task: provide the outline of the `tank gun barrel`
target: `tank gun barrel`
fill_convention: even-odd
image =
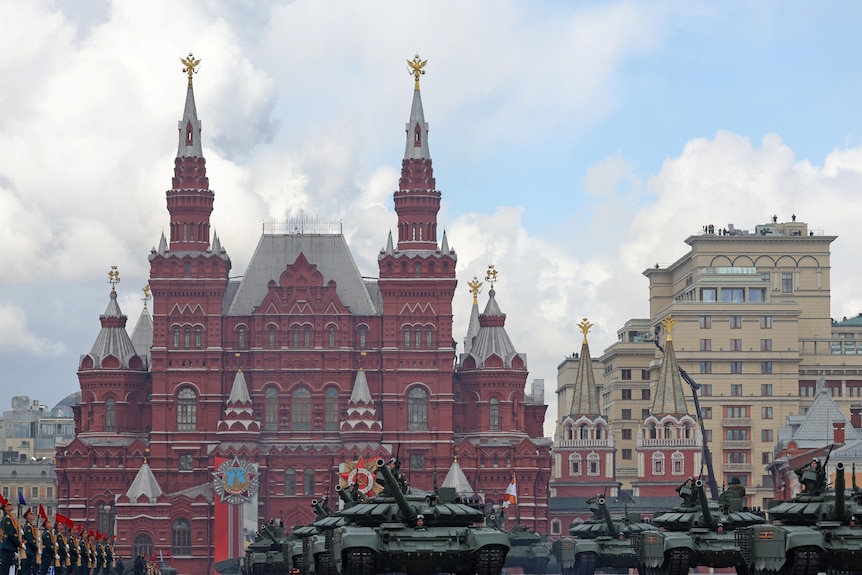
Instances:
[[[336,485],[335,489],[339,496],[342,501],[344,502],[345,508],[352,507],[355,503],[355,502],[341,485]]]
[[[709,528],[716,528],[716,522],[709,508],[709,501],[706,494],[703,480],[699,479],[694,482],[694,491],[701,507],[703,518],[703,525]]]
[[[376,473],[383,476],[384,482],[388,492],[395,500],[401,512],[402,518],[406,520],[410,520],[414,518],[415,513],[402,492],[400,486],[389,468],[385,464],[382,458],[377,460],[377,468]]]
[[[618,536],[618,531],[612,519],[609,509],[608,509],[605,497],[601,496],[596,499],[596,503],[607,526],[609,535],[614,536]]]
[[[834,487],[835,491],[835,513],[838,518],[843,518],[846,512],[845,492],[846,488],[845,479],[845,467],[843,463],[839,462],[836,466],[836,475]]]
[[[317,514],[318,518],[327,516],[328,514],[321,503],[316,499],[312,499],[311,506],[315,513]]]
[[[259,532],[273,543],[277,545],[280,545],[279,541],[271,531],[268,525],[265,525]]]

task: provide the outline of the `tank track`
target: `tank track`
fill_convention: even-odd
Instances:
[[[573,571],[574,571],[574,575],[594,575],[596,569],[597,557],[595,553],[582,553],[577,555]]]
[[[476,555],[475,568],[476,575],[501,575],[505,558],[503,549],[499,547],[484,547],[478,551]]]
[[[686,549],[672,549],[669,554],[665,564],[666,568],[662,569],[665,575],[688,575],[690,567],[690,552]]]
[[[801,548],[793,551],[792,560],[786,562],[785,567],[781,572],[782,575],[817,575],[820,571],[820,552],[815,548]]]
[[[349,550],[345,554],[345,561],[342,575],[375,575],[376,571],[374,556],[372,551],[367,548],[358,548]]]
[[[329,553],[324,553],[320,555],[320,556],[316,566],[316,575],[335,575],[334,569],[332,567],[330,559]]]

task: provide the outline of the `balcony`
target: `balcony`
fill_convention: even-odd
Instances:
[[[603,447],[609,447],[611,444],[608,439],[586,439],[582,440],[578,439],[579,440],[562,440],[558,442],[557,447],[562,448],[580,448]]]
[[[642,443],[643,447],[684,447],[699,446],[701,445],[692,438],[688,439],[644,439]]]
[[[747,440],[724,440],[721,445],[723,449],[751,449],[752,445],[752,442]]]
[[[724,418],[722,421],[722,427],[751,427],[752,423],[752,418]]]
[[[722,472],[752,472],[752,463],[722,463],[721,468]]]

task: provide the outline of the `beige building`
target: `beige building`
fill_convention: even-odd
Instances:
[[[648,268],[644,273],[649,280],[650,319],[631,319],[618,333],[618,340],[601,355],[601,377],[596,377],[605,411],[617,435],[617,477],[626,489],[639,472],[635,450],[636,428],[647,412],[661,356],[652,341],[655,327],[669,314],[677,321],[673,336],[678,365],[703,387],[699,392],[704,422],[719,486],[738,476],[747,487],[751,504],[760,505],[773,494],[771,480],[764,467],[772,461],[779,427],[783,427],[788,416],[804,413],[814,399],[816,383],[821,379],[849,418],[849,403],[862,401],[862,318],[832,323],[830,316],[830,244],[836,237],[814,232],[794,218],[788,223],[771,222],[749,230],[704,228],[703,233],[685,239],[691,251],[668,267]],[[571,357],[558,366],[558,389],[567,389]],[[560,391],[560,418],[569,409]],[[689,397],[689,410],[694,414],[694,406]]]

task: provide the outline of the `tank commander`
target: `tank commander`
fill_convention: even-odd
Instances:
[[[740,498],[744,498],[746,495],[746,491],[745,486],[741,484],[739,477],[733,477],[730,482],[730,484],[727,489],[734,492],[738,494]]]
[[[799,481],[802,486],[804,492],[811,493],[825,488],[825,471],[821,465],[818,458],[814,458],[809,463],[794,469],[794,473],[799,477]]]
[[[416,518],[416,523],[415,528],[418,530],[426,530],[425,524],[424,521],[424,515],[422,514],[418,514]]]

